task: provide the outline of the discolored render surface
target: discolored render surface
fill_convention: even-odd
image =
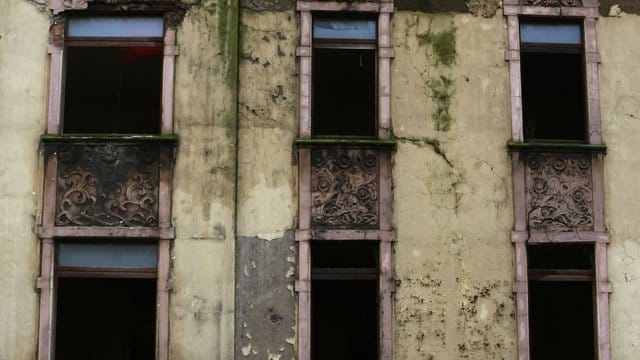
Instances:
[[[395,250],[395,269],[397,284],[394,331],[394,359],[512,359],[516,357],[515,305],[511,290],[513,278],[513,252],[509,234],[512,226],[510,160],[503,143],[510,135],[508,68],[503,58],[506,34],[500,17],[486,19],[469,15],[437,15],[414,12],[399,12],[394,15],[393,39],[396,53],[392,64],[393,128],[400,145],[394,159],[394,225],[397,231]],[[421,41],[428,34],[435,35],[452,32],[455,39],[455,54],[452,61],[442,61],[442,55],[432,43]],[[448,116],[445,120],[441,116],[444,107]]]
[[[295,49],[297,42],[297,17],[294,11],[276,12],[257,12],[242,9],[240,23],[240,45],[239,66],[240,70],[238,156],[238,227],[237,232],[239,236],[258,237],[267,239],[278,238],[288,229],[294,229],[297,210],[297,174],[292,142],[297,133],[297,92],[298,82]]]
[[[605,159],[605,210],[607,225],[611,238],[608,253],[610,280],[613,284],[613,292],[610,296],[611,338],[612,359],[635,359],[640,350],[640,317],[637,300],[640,295],[640,226],[637,220],[640,215],[637,205],[640,201],[640,196],[637,191],[633,191],[637,186],[639,176],[637,171],[640,167],[640,160],[637,155],[640,151],[640,145],[637,140],[640,135],[638,124],[640,117],[640,92],[638,88],[640,81],[637,60],[640,56],[640,44],[636,41],[627,41],[636,35],[640,26],[640,16],[625,14],[620,17],[603,17],[598,20],[598,45],[601,51],[602,61],[600,68],[600,90],[603,138],[608,147]]]
[[[294,353],[296,321],[295,312],[297,302],[294,290],[296,254],[292,231],[288,231],[282,238],[267,240],[255,237],[239,237],[237,241],[236,254],[238,260],[236,268],[236,294],[235,359],[294,359]]]
[[[172,285],[170,305],[170,350],[172,359],[243,359],[290,359],[294,357],[296,297],[292,291],[295,263],[295,246],[290,229],[295,228],[297,212],[297,165],[292,141],[297,132],[298,64],[294,54],[298,39],[298,19],[292,0],[206,0],[193,3],[177,33],[181,51],[176,66],[175,131],[180,137],[175,170],[172,216],[178,234],[172,252]],[[489,19],[469,14],[464,1],[397,1],[393,22],[395,57],[392,62],[393,132],[400,145],[394,157],[394,224],[398,241],[395,246],[397,290],[394,314],[394,358],[399,359],[514,359],[516,338],[513,294],[513,252],[509,235],[512,225],[510,158],[504,145],[510,134],[508,67],[503,58],[507,32],[500,11]],[[0,335],[0,359],[34,359],[38,313],[34,282],[38,274],[39,246],[33,225],[39,222],[42,181],[42,160],[37,141],[44,130],[48,74],[47,39],[49,15],[23,0],[0,1],[0,118],[11,133],[0,145],[0,244],[0,319],[5,320]],[[638,65],[640,45],[628,40],[640,30],[640,17],[636,1],[601,1],[600,12],[606,16],[615,4],[621,11],[598,19],[598,39],[603,61],[600,69],[603,134],[608,150],[605,160],[605,198],[607,226],[612,238],[609,248],[609,272],[614,291],[611,296],[612,359],[634,359],[640,347],[640,318],[635,301],[640,295],[640,244],[636,193],[637,169],[640,105]]]
[[[612,7],[616,6],[623,12],[630,14],[640,14],[640,2],[633,0],[599,0],[599,10],[601,15],[606,16],[610,14]]]
[[[291,229],[295,228],[297,208],[297,183],[295,157],[292,142],[297,133],[297,96],[298,82],[295,50],[298,40],[298,23],[295,11],[257,11],[242,9],[240,13],[239,90],[238,176],[237,191],[236,289],[235,359],[294,359],[296,319],[295,314],[297,299],[293,290],[296,249]]]
[[[24,1],[10,0],[0,2],[0,118],[4,131],[0,147],[0,317],[2,324],[0,331],[0,359],[25,360],[34,359],[36,351],[38,311],[38,295],[35,289],[35,280],[39,273],[39,243],[36,234],[36,225],[40,219],[43,165],[39,145],[39,138],[45,127],[48,66],[47,50],[49,21],[47,14]]]
[[[205,355],[211,359],[229,359],[233,357],[234,300],[234,267],[235,223],[234,219],[236,162],[237,45],[237,0],[205,0],[190,8],[177,34],[180,51],[176,64],[175,113],[174,128],[180,138],[174,175],[173,206],[172,216],[176,231],[176,239],[172,251],[172,275],[173,291],[170,298],[170,359],[197,359]]]

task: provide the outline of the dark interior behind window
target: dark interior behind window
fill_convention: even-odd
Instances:
[[[586,125],[583,57],[581,53],[523,52],[521,56],[523,115],[525,134],[525,139],[584,140],[586,135]]]
[[[570,21],[562,22],[553,22],[538,18],[523,18],[520,24],[521,48],[521,78],[524,136],[525,140],[542,140],[585,141],[587,134],[586,91],[585,66],[582,27],[579,22]]]
[[[312,265],[311,336],[312,360],[330,359],[335,360],[378,359],[378,272],[377,259],[378,243],[366,241],[319,241],[311,243]]]
[[[65,91],[64,122],[63,133],[120,133],[153,134],[160,132],[162,79],[162,47],[86,47],[68,47],[67,52]]]
[[[594,285],[593,262],[594,248],[592,244],[530,244],[527,246],[529,281],[529,307],[530,351],[532,360],[595,359]]]
[[[56,359],[73,360],[83,360],[87,359],[98,360],[153,360],[155,356],[156,279],[94,278],[58,278],[57,289],[56,333]]]
[[[532,360],[560,360],[575,359],[586,360],[595,358],[594,349],[593,289],[591,282],[551,282],[531,281],[529,287],[530,350]]]
[[[320,136],[332,135],[349,136],[375,136],[376,103],[375,50],[371,49],[349,49],[315,48],[313,55],[313,95],[312,134]]]

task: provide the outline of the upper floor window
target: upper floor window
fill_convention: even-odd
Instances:
[[[315,16],[313,20],[312,89],[312,136],[355,136],[376,137],[376,123],[377,104],[376,99],[376,62],[377,22],[370,18],[348,18],[331,16]]]
[[[579,22],[549,22],[525,17],[520,24],[522,99],[524,131],[525,140],[540,139],[544,140],[585,141],[587,129],[587,110],[585,84],[585,66],[582,27]]]
[[[116,133],[155,134],[160,133],[161,113],[164,21],[162,17],[146,16],[141,17],[109,16],[73,17],[68,20],[66,40],[66,71],[64,87],[63,133]]]

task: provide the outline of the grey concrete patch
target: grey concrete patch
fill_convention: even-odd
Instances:
[[[238,237],[236,243],[235,350],[235,359],[265,359],[269,358],[294,359],[296,297],[293,288],[295,279],[296,255],[293,231],[287,231],[282,238],[267,240],[254,237]]]

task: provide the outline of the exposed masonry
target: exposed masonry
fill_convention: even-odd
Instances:
[[[395,0],[395,6],[398,11],[406,10],[413,11],[420,11],[432,13],[449,12],[464,13],[469,12],[474,15],[489,18],[494,17],[500,7],[501,1],[497,0]],[[296,2],[295,0],[240,0],[240,7],[256,11],[279,11],[294,10]],[[640,3],[636,0],[600,0],[599,12],[603,16],[610,16],[610,11],[612,6],[617,6],[622,12],[632,14],[640,14]],[[41,5],[33,0],[26,0],[37,5]],[[359,0],[363,3],[367,0]]]
[[[256,237],[237,237],[236,245],[235,346],[235,359],[293,359],[295,355],[294,347],[296,319],[295,315],[296,301],[294,290],[296,260],[295,245],[292,231],[287,231],[282,238],[267,240]]]
[[[599,11],[602,16],[608,16],[610,12],[611,7],[615,5],[619,7],[621,11],[625,13],[636,14],[640,15],[640,2],[636,0],[599,0],[600,7],[599,5]]]
[[[278,11],[291,10],[295,9],[296,0],[240,0],[240,7],[256,11]]]
[[[468,12],[467,6],[465,0],[396,0],[395,5],[397,10],[409,10],[429,12]]]

